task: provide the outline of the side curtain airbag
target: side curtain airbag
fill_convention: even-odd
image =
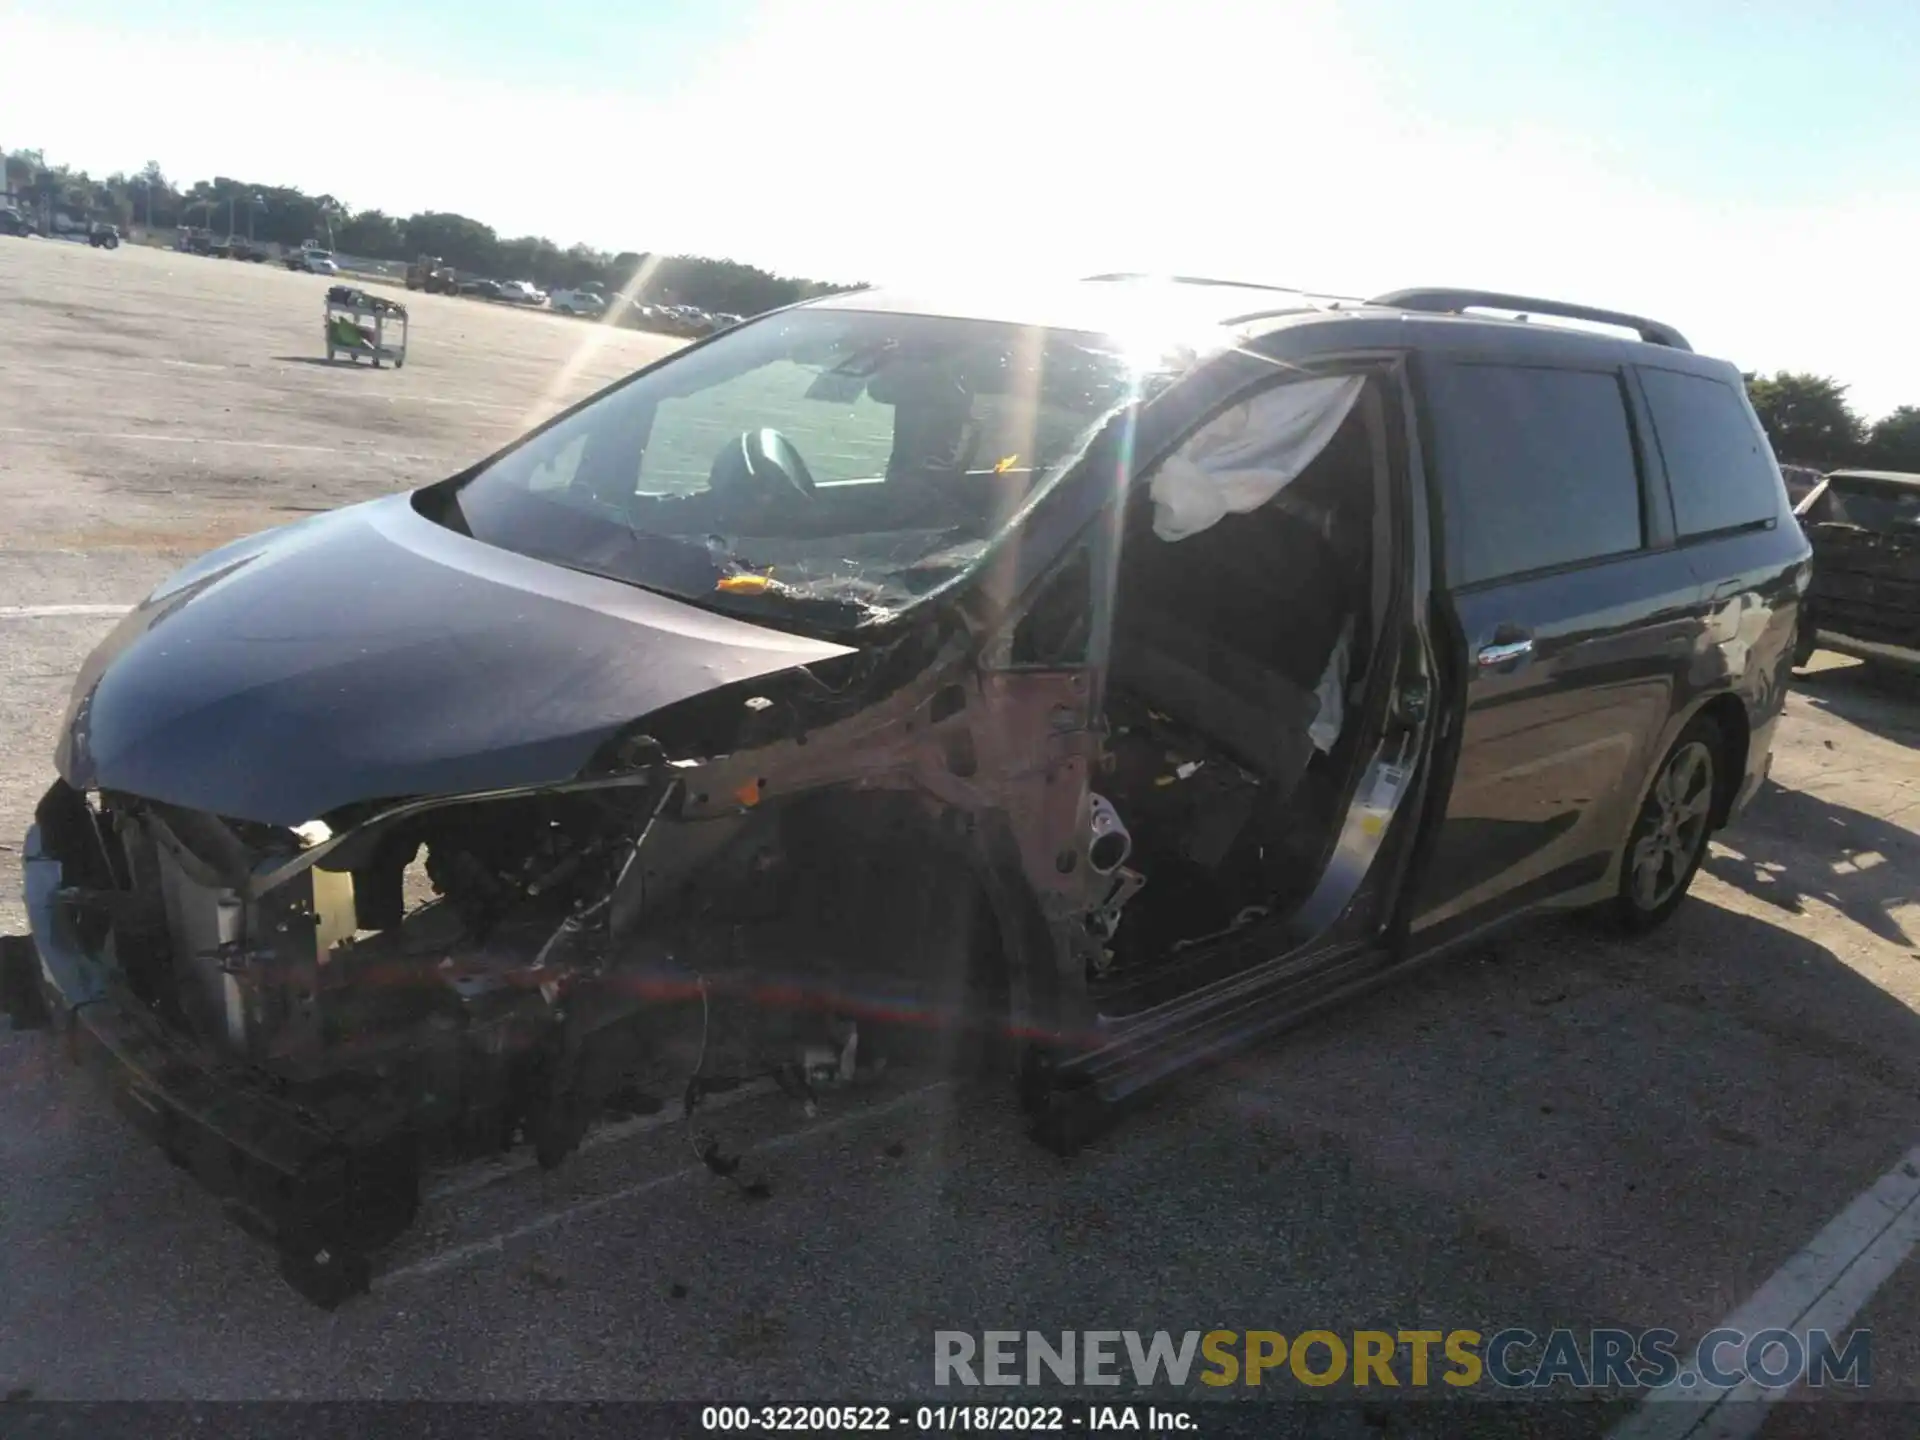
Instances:
[[[1162,540],[1177,541],[1206,530],[1228,515],[1256,511],[1292,482],[1333,439],[1366,384],[1365,376],[1337,376],[1279,385],[1233,407],[1206,424],[1162,464],[1150,484],[1154,533]]]

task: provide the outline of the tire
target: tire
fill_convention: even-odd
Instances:
[[[1804,670],[1817,647],[1815,629],[1803,617],[1797,629],[1794,650],[1791,663],[1794,670]]]
[[[1687,726],[1661,761],[1622,852],[1620,890],[1607,909],[1616,928],[1624,934],[1642,934],[1665,922],[1681,904],[1705,856],[1712,831],[1712,816],[1723,780],[1725,745],[1721,730],[1710,717],[1700,716]]]

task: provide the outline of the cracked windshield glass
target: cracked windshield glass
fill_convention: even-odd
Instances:
[[[737,599],[788,600],[794,616],[839,613],[852,622],[897,611],[967,572],[1055,467],[1143,382],[1114,343],[1099,336],[962,319],[824,310],[794,312],[716,339],[663,370],[637,378],[551,427],[458,488],[457,515],[475,538],[724,609]]]

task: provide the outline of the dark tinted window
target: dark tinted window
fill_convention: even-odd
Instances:
[[[1875,532],[1920,531],[1920,484],[1879,483],[1850,477],[1834,477],[1829,483],[1827,491],[1811,509],[1807,518],[1812,523],[1837,523]]]
[[[1620,380],[1614,373],[1486,365],[1441,365],[1435,378],[1433,400],[1445,492],[1447,556],[1450,580],[1455,586],[1633,550],[1642,544],[1641,504],[1634,449]]]
[[[1685,537],[1738,527],[1774,518],[1779,513],[1779,482],[1769,447],[1735,388],[1714,378],[1661,369],[1642,369],[1640,374],[1671,487],[1678,535]]]

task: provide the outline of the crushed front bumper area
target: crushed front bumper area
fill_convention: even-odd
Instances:
[[[376,882],[350,892],[360,930],[345,935],[318,879],[265,847],[203,881],[187,869],[214,870],[181,836],[212,852],[225,824],[113,793],[96,803],[61,780],[43,798],[25,846],[31,973],[13,987],[105,1072],[129,1116],[224,1202],[233,1219],[277,1246],[286,1280],[329,1308],[370,1284],[375,1257],[415,1220],[425,1176],[525,1144],[542,1167],[559,1166],[598,1116],[652,1112],[679,1100],[690,1116],[701,1094],[767,1075],[800,1100],[890,1068],[1005,1058],[1019,1030],[1005,1025],[992,962],[1008,930],[964,849],[976,832],[922,821],[925,801],[907,793],[823,790],[785,807],[759,805],[685,824],[666,815],[680,788],[630,784],[597,809],[616,829],[555,826],[543,797],[478,801],[427,836],[422,867],[436,894],[391,917],[378,881],[414,849],[363,828],[340,842],[361,847],[345,877]],[[616,937],[588,923],[643,885],[642,919]],[[489,928],[469,928],[459,907],[476,909]],[[544,881],[571,866],[574,890]]]
[[[61,864],[44,850],[37,824],[26,835],[25,876],[33,946],[9,945],[5,967],[6,1006],[16,1025],[51,1024],[75,1060],[102,1075],[121,1110],[175,1162],[220,1199],[232,1220],[276,1246],[286,1280],[305,1297],[328,1308],[367,1288],[372,1254],[411,1224],[419,1203],[419,1161],[414,1138],[397,1116],[368,1115],[349,1132],[327,1126],[279,1093],[269,1080],[222,1061],[115,993],[105,968],[82,945],[74,917],[63,904]]]

